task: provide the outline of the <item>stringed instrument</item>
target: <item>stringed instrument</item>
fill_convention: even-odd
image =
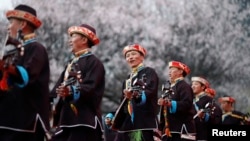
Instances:
[[[9,90],[9,86],[8,82],[9,72],[8,73],[9,67],[14,66],[19,57],[24,55],[24,48],[22,44],[23,37],[22,32],[22,30],[18,30],[17,39],[13,38],[8,35],[6,37],[6,41],[5,39],[3,50],[1,56],[0,65],[0,69],[2,72],[2,76],[0,82],[0,89],[4,91],[5,91]],[[8,47],[6,46],[11,46],[12,48],[8,50],[4,50]]]
[[[81,72],[77,63],[78,62],[74,62],[72,65],[67,79],[65,79],[62,83],[63,87],[72,86],[74,85],[76,87],[76,91],[79,91],[80,87],[80,83],[83,81],[81,76]],[[70,102],[70,106],[73,111],[76,114],[74,115],[78,115],[78,110],[75,105],[66,98],[62,98],[58,96],[57,96],[52,104],[52,120],[51,118],[52,126],[55,127],[56,127],[59,121],[60,114],[61,113],[57,111],[60,111],[62,107],[61,106],[60,102]]]
[[[114,117],[112,121],[111,129],[116,131],[119,130],[123,123],[124,119],[126,116],[126,115],[123,111],[123,109],[125,105],[128,100],[128,99],[124,97],[122,101],[116,111]],[[136,79],[134,80],[132,85],[129,89],[134,93],[137,93],[133,95],[133,99],[134,98],[140,97],[141,93],[141,91],[145,90],[146,85],[147,87],[146,80],[146,74],[143,74],[141,79]]]
[[[167,110],[168,110],[167,106],[160,106],[160,117],[159,128],[162,132],[164,136],[165,134],[167,137],[171,137],[172,136],[170,131],[169,126],[167,115]],[[171,100],[171,95],[175,94],[174,93],[174,91],[172,90],[170,81],[166,81],[166,82],[162,84],[162,93],[161,98]]]

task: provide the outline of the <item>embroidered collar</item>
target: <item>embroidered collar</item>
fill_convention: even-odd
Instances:
[[[199,101],[200,98],[206,95],[206,93],[204,92],[202,92],[198,94],[195,96],[195,102]]]
[[[36,41],[36,34],[34,33],[30,33],[32,34],[28,34],[23,37],[23,45],[27,45],[28,44]]]
[[[23,37],[23,39],[24,41],[29,40],[36,37],[36,34],[34,33],[30,33],[32,34],[28,34]]]
[[[131,80],[132,82],[132,77],[133,79],[136,75],[137,77],[138,72],[144,69],[145,67],[143,63],[140,64],[136,67],[131,69],[133,70],[131,70],[132,72],[131,71],[130,76],[126,81],[126,87],[128,90],[131,86],[132,84]]]
[[[171,83],[171,87],[175,86],[179,81],[184,80],[184,77],[180,77],[176,79],[175,79],[173,83]]]
[[[223,112],[222,118],[222,121],[224,121],[224,120],[227,116],[232,115],[232,114],[231,110],[230,112],[225,112],[227,113]]]
[[[70,61],[66,69],[64,79],[65,81],[67,79],[70,71],[71,71],[71,66],[72,68],[73,63],[77,62],[79,59],[80,58],[88,56],[92,54],[90,51],[90,49],[86,49],[79,51],[75,53],[74,52],[74,57],[71,61],[71,63]]]
[[[81,50],[75,53],[74,54],[75,57],[80,57],[80,56],[88,53],[89,51],[90,53],[90,48],[86,48],[86,49]]]
[[[146,67],[144,65],[143,63],[139,64],[137,67],[133,68],[132,69],[132,74],[136,74],[137,73]]]
[[[79,51],[75,53],[74,52],[74,57],[71,62],[71,64],[79,60],[79,58],[80,58],[93,54],[90,52],[90,48],[86,48],[88,49],[84,49]]]

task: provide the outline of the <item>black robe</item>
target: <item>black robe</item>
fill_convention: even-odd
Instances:
[[[18,75],[16,76],[10,74],[8,79],[10,88],[9,91],[0,91],[0,114],[1,112],[0,121],[0,129],[6,129],[19,132],[35,132],[35,126],[39,120],[42,125],[43,129],[46,133],[50,129],[49,120],[49,80],[50,74],[49,61],[46,49],[44,46],[37,42],[32,42],[24,45],[24,55],[17,58],[15,64],[20,69],[17,69]],[[28,81],[26,85],[20,86],[24,83],[23,78],[24,75],[26,71],[28,75]],[[0,75],[4,74],[1,71]]]
[[[195,101],[194,104],[197,109],[198,110],[205,109],[206,117],[202,118],[196,117],[195,119],[196,129],[199,129],[197,130],[196,139],[199,140],[208,140],[209,126],[221,124],[221,121],[222,111],[214,101],[214,99],[210,97],[205,93],[204,93],[200,95],[199,100]],[[206,106],[209,102],[210,103],[209,105],[211,106],[207,107]],[[203,130],[198,130],[201,129]]]
[[[170,113],[170,111],[168,107],[167,114],[167,118],[169,126],[170,132],[173,134],[181,134],[182,127],[185,125],[188,133],[192,134],[196,133],[195,123],[193,119],[195,112],[193,105],[193,98],[194,96],[193,91],[190,85],[183,80],[182,80],[178,82],[172,87],[174,94],[170,95],[170,98],[171,100],[176,102],[176,112],[174,113]],[[165,122],[163,113],[162,111],[164,110],[161,110],[160,115],[160,128],[163,132],[164,134],[165,126]],[[183,133],[185,133],[184,129],[183,129]]]
[[[75,100],[71,98],[66,98],[64,101],[61,97],[56,106],[56,112],[54,125],[63,128],[68,128],[68,129],[76,127],[85,127],[93,129],[98,129],[102,128],[102,122],[101,103],[104,92],[105,84],[105,72],[104,67],[101,61],[97,57],[92,54],[82,57],[76,62],[81,72],[81,77],[83,81],[81,82],[79,87],[80,95],[79,99]],[[63,81],[64,76],[66,68],[65,68],[53,89],[52,90],[50,95],[56,97],[56,89]],[[70,105],[72,104],[75,106],[78,112],[76,116]]]
[[[158,77],[156,73],[152,68],[147,67],[139,71],[137,76],[132,79],[132,83],[137,77],[137,79],[141,79],[143,74],[145,74],[146,80],[146,84],[147,84],[145,89],[146,99],[146,103],[141,105],[135,100],[137,99],[133,99],[134,120],[132,124],[131,117],[128,112],[127,104],[129,103],[125,103],[122,111],[125,113],[125,118],[123,122],[121,127],[119,128],[119,132],[124,132],[133,130],[138,129],[143,129],[152,130],[157,128],[158,127],[157,122],[157,116],[158,110],[157,101],[158,81]],[[125,89],[125,83],[124,81],[123,89]],[[123,99],[123,94],[122,97]]]
[[[224,113],[222,117],[223,117],[222,120],[222,124],[225,125],[243,125],[244,118],[243,117],[245,116],[242,112],[234,110],[231,114]]]
[[[117,140],[123,140],[120,138],[127,138],[127,135],[126,137],[120,134],[121,133],[127,133],[136,130],[140,130],[152,132],[152,137],[151,135],[147,136],[144,136],[144,139],[147,140],[153,138],[153,130],[158,128],[158,119],[157,121],[158,107],[157,103],[158,83],[159,79],[157,74],[154,69],[153,69],[149,67],[146,67],[139,71],[137,75],[132,78],[132,82],[134,82],[136,78],[137,80],[141,79],[145,74],[145,81],[146,85],[144,90],[145,92],[146,99],[145,103],[141,104],[141,97],[132,99],[134,115],[133,123],[131,117],[128,111],[128,100],[126,100],[119,111],[120,116],[119,119],[116,119],[117,123],[114,124],[118,125],[117,128],[118,135],[116,139]],[[125,81],[124,81],[122,90],[126,88]],[[121,99],[124,100],[123,93],[122,93]]]

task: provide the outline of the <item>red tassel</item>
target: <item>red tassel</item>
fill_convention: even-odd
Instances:
[[[169,137],[171,137],[171,133],[168,127],[165,129],[165,134]]]
[[[2,80],[0,82],[0,89],[4,91],[5,91],[9,90],[8,81],[8,75],[9,74],[5,73],[4,72]]]

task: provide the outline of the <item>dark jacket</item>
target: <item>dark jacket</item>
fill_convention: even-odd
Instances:
[[[71,98],[66,98],[64,101],[61,97],[56,107],[56,111],[57,115],[55,115],[57,121],[54,122],[55,126],[66,127],[84,126],[96,129],[98,123],[102,128],[101,105],[101,101],[104,93],[105,81],[105,72],[104,67],[101,61],[91,53],[90,54],[80,58],[77,62],[79,69],[81,72],[81,77],[83,81],[80,84],[79,88],[80,94],[79,98],[75,100]],[[56,89],[63,81],[65,70],[64,70],[61,75],[58,81],[52,90],[50,94],[56,96]],[[76,115],[72,109],[71,104],[73,104],[79,113]]]
[[[219,104],[215,102],[215,99],[212,100],[213,106],[213,110],[211,111],[211,115],[209,119],[209,123],[212,125],[215,125],[222,124],[222,118],[221,118],[223,114],[222,110]]]
[[[205,114],[204,118],[202,118],[196,117],[195,119],[196,129],[203,129],[201,130],[197,130],[196,139],[199,140],[207,140],[208,138],[208,127],[211,125],[221,124],[221,120],[222,112],[220,108],[214,101],[214,99],[210,97],[205,93],[202,93],[202,94],[197,97],[199,97],[197,101],[195,98],[194,103],[194,104],[196,111],[203,109],[204,109]]]
[[[18,76],[10,75],[8,79],[10,88],[9,91],[1,91],[0,102],[0,113],[2,113],[0,117],[0,128],[4,129],[8,129],[17,131],[28,132],[34,131],[37,121],[41,121],[45,131],[48,131],[50,127],[49,122],[49,81],[50,73],[49,62],[47,52],[44,46],[37,42],[32,42],[24,45],[24,55],[17,58],[15,64],[17,67]],[[27,84],[24,83],[26,79],[27,80]]]
[[[120,115],[120,119],[116,119],[118,123],[114,123],[120,125],[119,127],[118,125],[118,132],[129,132],[133,130],[152,130],[158,128],[157,119],[158,109],[157,102],[158,82],[158,77],[154,69],[153,69],[149,67],[145,67],[145,68],[139,71],[137,75],[132,78],[132,82],[134,82],[136,78],[137,80],[142,79],[143,75],[145,75],[145,81],[146,85],[144,90],[145,92],[146,99],[145,103],[141,103],[142,101],[141,97],[137,98],[133,98],[131,102],[132,102],[133,106],[134,116],[133,122],[132,123],[131,117],[128,111],[128,101],[127,99],[123,105],[122,104],[121,110],[118,111]],[[125,89],[125,81],[124,81],[122,90]],[[124,99],[123,94],[122,92],[122,100]]]
[[[193,98],[194,96],[193,91],[190,85],[183,80],[181,80],[178,82],[172,87],[173,93],[170,97],[170,98],[172,101],[172,106],[175,106],[176,110],[175,112],[171,113],[170,112],[170,108],[168,108],[167,113],[167,118],[169,126],[170,132],[173,133],[181,133],[181,130],[184,125],[186,126],[188,134],[189,133],[195,133],[196,131],[195,127],[195,123],[193,119],[193,117],[195,113],[193,106]],[[161,119],[160,117],[161,130],[165,131],[164,130],[165,122],[162,110],[161,109],[160,115]],[[173,103],[176,103],[176,105],[173,105]]]
[[[222,124],[225,125],[243,125],[244,118],[244,114],[242,112],[234,110],[235,111],[233,111],[230,113],[224,113],[222,116]]]

